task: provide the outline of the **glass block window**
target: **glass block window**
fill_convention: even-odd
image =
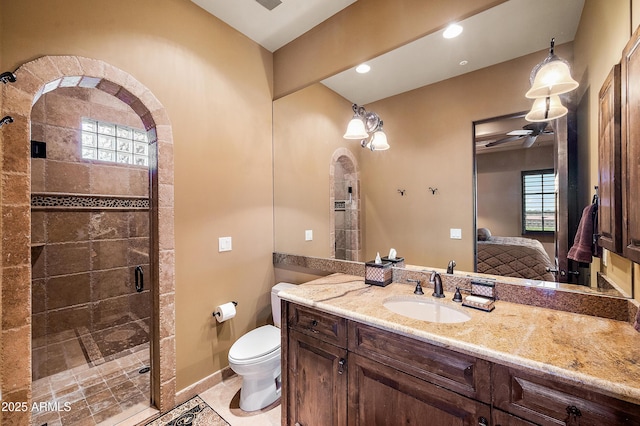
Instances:
[[[553,233],[556,229],[556,214],[555,175],[553,169],[543,169],[545,170],[522,171],[522,222],[523,234],[534,233]]]
[[[99,121],[87,118],[82,118],[82,142],[81,146],[83,159],[94,160],[145,167],[149,167],[149,144],[146,132],[129,127],[111,123]]]

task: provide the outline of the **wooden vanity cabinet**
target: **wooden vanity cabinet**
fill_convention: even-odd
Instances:
[[[599,93],[599,125],[598,158],[599,162],[598,171],[599,198],[598,225],[598,244],[602,247],[615,253],[622,254],[622,218],[621,191],[622,187],[621,176],[621,136],[620,65],[616,64],[611,71],[605,81]]]
[[[395,333],[287,302],[283,302],[283,375],[282,424],[290,426],[344,426],[443,425],[485,425],[502,426],[563,425],[597,426],[640,425],[640,406],[578,386],[565,383],[545,374],[531,373],[494,363]]]
[[[623,51],[621,64],[622,150],[622,186],[623,224],[623,255],[633,262],[640,263],[640,28],[638,28],[633,35]]]
[[[291,426],[344,425],[374,426],[431,424],[436,425],[455,424],[471,426],[490,424],[490,363],[389,332],[287,302],[283,307],[283,346],[287,362],[283,367],[283,379],[282,424]]]

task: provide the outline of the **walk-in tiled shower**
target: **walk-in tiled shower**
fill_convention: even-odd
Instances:
[[[34,413],[32,425],[99,424],[114,416],[123,416],[132,409],[149,405],[150,358],[149,353],[151,307],[149,255],[149,197],[148,142],[140,119],[128,105],[100,90],[69,86],[46,93],[33,105],[31,130],[32,148],[31,170],[32,334],[32,373],[34,402],[68,403],[74,408],[69,411]]]

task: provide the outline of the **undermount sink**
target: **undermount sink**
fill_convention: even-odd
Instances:
[[[409,297],[404,298],[400,297],[394,297],[383,302],[383,306],[393,312],[413,319],[437,323],[458,323],[468,321],[472,316],[460,310],[429,300],[420,300]]]

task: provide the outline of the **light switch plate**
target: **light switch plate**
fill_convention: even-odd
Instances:
[[[450,238],[453,239],[461,239],[462,237],[461,229],[455,228],[451,228],[450,231]]]
[[[313,231],[311,230],[305,230],[305,241],[312,241],[313,239]]]
[[[233,250],[232,249],[232,237],[220,237],[219,240],[219,252],[224,252]]]

